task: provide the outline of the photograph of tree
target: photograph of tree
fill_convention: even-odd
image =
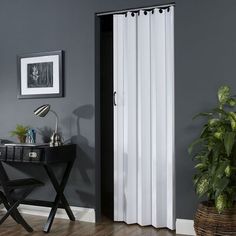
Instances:
[[[51,98],[62,97],[64,96],[63,91],[63,50],[57,50],[59,51],[44,52],[25,54],[21,55],[17,55],[18,79],[18,99],[44,98]]]
[[[27,73],[28,77],[27,84],[28,88],[40,88],[53,87],[53,62],[45,62],[43,63],[38,63],[28,64],[27,67]]]

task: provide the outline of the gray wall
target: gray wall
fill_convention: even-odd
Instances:
[[[33,116],[32,111],[38,106],[45,103],[50,103],[60,116],[60,126],[65,138],[73,137],[73,141],[78,144],[78,159],[71,176],[66,193],[72,205],[93,207],[95,203],[95,124],[94,115],[95,91],[95,13],[105,11],[152,5],[169,2],[164,0],[112,0],[15,0],[0,0],[0,105],[1,109],[0,120],[1,128],[0,137],[9,138],[9,131],[13,129],[16,123],[26,124],[38,128],[53,127],[55,119],[51,116],[41,119]],[[192,185],[193,164],[186,151],[189,144],[198,133],[200,122],[192,122],[191,117],[197,112],[206,110],[214,105],[216,89],[222,84],[229,84],[236,90],[236,81],[234,77],[236,73],[236,33],[235,29],[236,15],[236,2],[232,0],[176,0],[175,28],[176,68],[175,96],[176,110],[176,175],[177,187],[176,194],[178,218],[192,218],[193,213],[197,202]],[[17,100],[17,90],[16,55],[20,54],[56,50],[65,50],[65,97],[54,99]],[[44,199],[52,195],[52,189],[48,186],[46,195],[43,190],[38,190],[37,196]],[[43,178],[46,173],[24,168],[27,173]],[[10,168],[11,175],[15,175],[17,171],[15,168]]]
[[[187,147],[191,141],[199,135],[199,128],[202,121],[192,121],[191,118],[197,113],[201,111],[206,111],[216,106],[216,92],[219,86],[226,84],[231,86],[235,95],[236,93],[236,31],[234,30],[236,19],[236,2],[232,0],[181,0],[177,2],[175,20],[175,62],[176,70],[175,91],[176,139],[176,155],[177,187],[176,191],[177,201],[177,218],[191,218],[196,207],[197,198],[195,196],[192,185],[192,176],[194,172],[192,159],[188,157],[187,151]]]

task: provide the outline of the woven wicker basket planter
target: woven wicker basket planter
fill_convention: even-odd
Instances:
[[[203,202],[199,204],[199,206],[195,215],[194,224],[194,228],[197,236],[229,236],[233,235],[236,236],[236,204],[230,209],[225,210],[223,213],[219,214],[211,202]]]

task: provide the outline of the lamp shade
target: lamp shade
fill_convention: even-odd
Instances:
[[[44,104],[46,105],[43,105],[37,108],[34,112],[35,115],[41,117],[45,117],[48,113],[50,110],[50,105],[48,104]]]

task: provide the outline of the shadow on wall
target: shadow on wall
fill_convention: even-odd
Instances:
[[[37,128],[37,132],[40,136],[41,135],[43,143],[48,143],[50,142],[50,138],[53,132],[53,129],[49,127],[46,126],[42,128]]]
[[[53,129],[49,127],[46,126],[42,128],[37,128],[36,131],[39,136],[40,134],[43,143],[50,143],[52,134],[55,132],[55,129]],[[63,142],[66,143],[69,141],[67,140],[63,140],[63,134],[59,126],[58,131],[58,133],[61,135],[62,139]]]
[[[79,107],[73,111],[73,115],[75,115],[77,120],[76,119],[77,131],[77,136],[73,136],[71,139],[72,143],[77,144],[77,158],[75,166],[76,170],[72,172],[75,174],[77,172],[78,174],[77,168],[81,176],[82,182],[78,186],[77,192],[78,196],[85,205],[89,207],[93,207],[95,203],[94,192],[95,185],[94,180],[94,163],[91,159],[95,153],[95,148],[90,146],[87,138],[81,135],[81,126],[80,121],[83,119],[87,120],[91,120],[94,116],[94,106],[90,105],[86,105]],[[77,179],[76,176],[72,176],[72,181]]]

